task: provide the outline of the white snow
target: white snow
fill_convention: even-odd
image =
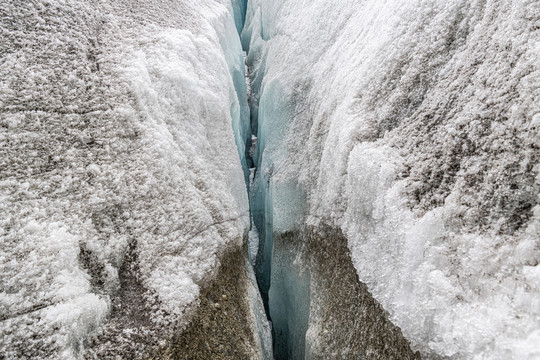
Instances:
[[[347,236],[358,275],[425,359],[446,357],[454,359],[535,359],[540,357],[540,182],[538,177],[540,140],[537,122],[540,109],[539,3],[536,0],[491,1],[250,0],[241,43],[247,48],[254,97],[251,109],[258,110],[258,150],[255,155],[258,166],[254,202],[273,209],[267,214],[276,233],[297,227],[306,212],[309,225],[326,224],[341,228]]]

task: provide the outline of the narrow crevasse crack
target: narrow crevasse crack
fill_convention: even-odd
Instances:
[[[259,211],[259,202],[255,184],[258,171],[258,148],[260,144],[258,140],[258,111],[254,97],[258,94],[252,89],[250,70],[248,63],[248,48],[243,45],[243,62],[245,79],[242,83],[237,77],[238,72],[231,73],[239,96],[240,104],[245,100],[240,98],[244,92],[240,87],[245,85],[246,107],[247,114],[239,115],[245,124],[239,126],[245,129],[241,140],[237,139],[237,144],[242,143],[245,151],[240,152],[240,158],[244,171],[249,204],[249,216],[250,220],[247,249],[249,261],[254,270],[258,291],[263,303],[266,317],[264,319],[258,318],[257,323],[259,333],[263,348],[263,356],[265,360],[270,360],[274,358],[272,354],[273,340],[273,334],[271,340],[268,328],[272,328],[268,298],[270,273],[269,262],[272,248],[266,239],[266,224],[260,221],[265,217]],[[240,41],[245,24],[248,0],[238,0],[234,3],[234,15]],[[241,132],[234,132],[240,135]]]
[[[248,105],[250,112],[250,126],[251,132],[250,136],[246,141],[246,149],[245,153],[249,174],[247,186],[248,190],[250,214],[250,228],[248,242],[249,259],[254,270],[258,288],[264,307],[267,320],[271,329],[273,354],[271,358],[276,359],[275,349],[282,346],[277,344],[271,314],[269,293],[272,268],[271,268],[273,248],[273,240],[271,210],[267,211],[267,186],[261,187],[257,182],[259,177],[261,154],[263,145],[259,138],[257,91],[251,85],[251,70],[248,63],[248,55],[249,49],[244,48],[244,56]],[[272,172],[264,174],[265,181],[269,181]]]
[[[246,162],[248,166],[249,172],[248,192],[250,209],[250,229],[248,239],[249,258],[255,272],[257,283],[263,302],[267,318],[271,325],[268,293],[269,289],[270,268],[268,261],[270,260],[272,248],[266,240],[266,224],[260,222],[260,218],[264,218],[264,214],[258,214],[254,215],[254,208],[253,204],[256,200],[255,187],[255,181],[258,169],[255,155],[257,150],[258,142],[258,128],[255,114],[252,107],[252,91],[249,66],[247,64],[247,52],[244,52],[244,56],[246,77],[246,84],[248,99],[248,103],[250,110],[250,124],[251,132],[250,137],[246,142]]]

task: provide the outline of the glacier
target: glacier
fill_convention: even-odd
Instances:
[[[514,1],[458,0],[454,1],[348,0],[337,2],[290,0],[249,0],[243,37],[252,85],[251,109],[258,140],[254,159],[257,169],[250,205],[261,238],[256,265],[259,284],[273,322],[277,358],[348,358],[352,355],[386,359],[383,348],[364,348],[370,340],[366,333],[363,349],[352,347],[362,322],[332,327],[329,323],[357,306],[324,295],[325,286],[338,286],[336,276],[328,272],[340,249],[351,255],[342,261],[352,263],[358,280],[389,315],[373,315],[378,323],[388,320],[399,327],[414,351],[424,359],[536,359],[540,357],[540,264],[539,149],[540,90],[539,2],[526,0]],[[337,264],[332,270],[346,278],[350,272]],[[364,289],[349,296],[364,297]]]
[[[535,0],[341,0],[337,3],[319,0],[99,0],[5,0],[0,9],[0,358],[5,359],[458,359],[540,359],[540,3]]]

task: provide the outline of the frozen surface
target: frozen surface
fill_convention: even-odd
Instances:
[[[135,249],[137,279],[142,285],[136,306],[143,308],[157,327],[183,326],[196,306],[201,284],[211,280],[226,246],[240,246],[249,224],[246,184],[245,145],[250,133],[248,119],[243,55],[233,16],[244,4],[224,0],[186,1],[59,1],[42,1],[6,1],[0,8],[0,352],[6,359],[70,359],[81,356],[88,334],[107,321],[112,297],[120,286],[119,272],[129,246]]]
[[[341,228],[347,236],[357,274],[424,358],[479,359],[535,359],[540,357],[540,245],[539,165],[540,73],[540,2],[528,0],[504,1],[458,0],[454,1],[356,0],[330,1],[252,0],[249,4],[241,43],[248,51],[252,91],[251,108],[258,127],[257,170],[251,202],[255,223],[269,244],[273,243],[269,229],[281,234],[299,226],[305,213],[308,225],[324,224]]]
[[[251,308],[258,332],[258,343],[260,347],[260,352],[263,360],[273,360],[272,331],[271,324],[267,317],[262,299],[261,298],[255,275],[251,261],[247,261],[246,264],[246,273],[248,274],[251,286],[249,287],[248,292],[251,304]]]
[[[290,240],[294,238],[285,238],[279,237],[274,239],[272,261],[271,286],[269,290],[269,305],[274,334],[274,355],[276,360],[299,359],[305,359],[306,332],[308,327],[308,322],[310,311],[310,275],[309,270],[298,256],[300,244],[296,244]]]

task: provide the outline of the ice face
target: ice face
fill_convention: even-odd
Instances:
[[[310,277],[309,268],[299,258],[300,249],[296,240],[289,236],[276,235],[273,244],[271,275],[271,286],[269,290],[269,308],[272,321],[274,338],[274,355],[276,360],[297,359],[305,359],[305,352],[306,332],[308,328],[308,322],[310,310]]]
[[[247,0],[231,0],[231,4],[233,11],[233,16],[238,34],[240,34],[244,26],[246,12],[247,6]]]
[[[2,58],[0,94],[1,152],[3,167],[0,183],[0,266],[2,274],[0,281],[0,353],[7,358],[36,358],[76,359],[84,352],[88,336],[106,322],[111,310],[111,297],[117,294],[122,283],[119,273],[124,265],[136,268],[138,302],[129,305],[151,318],[150,326],[165,329],[187,323],[197,304],[201,285],[211,281],[225,248],[241,245],[250,223],[246,187],[245,145],[251,134],[244,78],[244,62],[237,30],[241,25],[244,2],[210,1],[195,2],[140,2],[122,1],[94,3],[73,1],[11,2],[2,5],[0,51]],[[135,256],[127,259],[128,248]],[[137,327],[125,331],[143,331]]]
[[[246,79],[244,57],[240,42],[238,40],[238,30],[234,28],[230,22],[222,22],[220,27],[216,27],[216,32],[219,36],[221,47],[225,57],[234,86],[229,96],[232,100],[230,106],[230,110],[232,121],[232,126],[239,157],[241,162],[247,188],[249,180],[249,169],[247,163],[247,157],[251,143],[251,134],[250,111],[248,105],[248,98],[246,84]],[[243,22],[244,6],[241,1],[233,3],[234,9],[234,17],[238,27]]]
[[[533,341],[539,330],[537,299],[540,293],[536,279],[540,253],[535,243],[540,236],[538,231],[539,211],[538,148],[540,141],[537,129],[540,78],[538,45],[531,15],[540,11],[538,2],[431,1],[367,1],[254,1],[249,2],[242,39],[252,77],[252,118],[257,121],[260,145],[256,153],[258,172],[251,204],[260,225],[266,224],[264,246],[275,245],[275,236],[298,226],[304,213],[310,226],[327,225],[341,229],[346,236],[358,275],[414,346],[426,357],[497,359],[538,357],[540,349]],[[284,207],[277,204],[290,198]]]

